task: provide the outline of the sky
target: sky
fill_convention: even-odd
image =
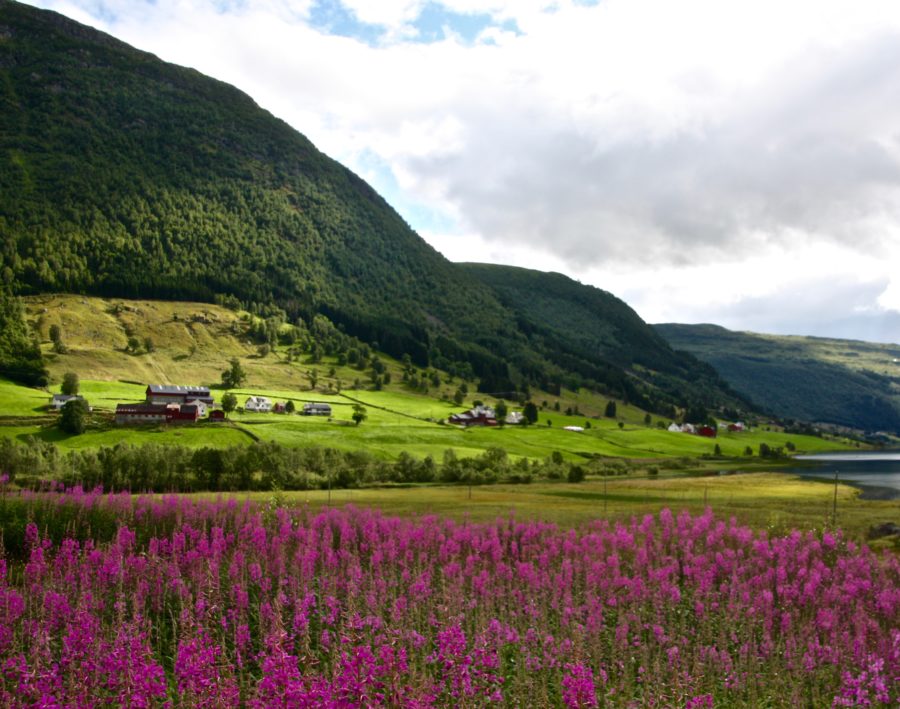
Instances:
[[[648,322],[716,323],[736,330],[900,342],[900,3],[892,0],[188,0],[29,0],[114,35],[129,44],[235,85],[373,185],[418,233],[450,260],[502,263],[562,273],[620,296]]]

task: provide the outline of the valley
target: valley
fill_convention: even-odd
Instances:
[[[489,197],[480,215],[489,224],[515,224],[515,247],[534,247],[536,234],[603,275],[588,286],[567,275],[504,265],[451,262],[424,240],[374,187],[236,87],[164,60],[55,12],[0,0],[0,666],[0,706],[266,707],[749,707],[896,706],[900,699],[900,521],[890,490],[872,496],[800,455],[882,451],[900,445],[899,346],[736,333],[712,325],[648,325],[633,307],[604,288],[638,259],[698,273],[692,266],[748,248],[782,231],[754,192],[716,214],[717,191],[771,181],[743,155],[792,152],[802,139],[734,155],[751,177],[713,181],[693,160],[713,122],[698,119],[688,150],[661,133],[643,127],[640,101],[626,100],[640,154],[553,128],[553,143],[540,145],[542,93],[523,64],[511,105],[528,118],[527,149],[510,149],[503,186],[474,170],[465,176]],[[446,149],[423,189],[453,212],[461,203],[438,174],[468,137],[449,100],[436,124],[418,127],[403,102],[373,92],[364,113],[389,102],[396,114],[381,135],[401,157],[408,137]],[[606,12],[605,3],[552,3],[552,17],[474,39],[478,64],[566,14]],[[619,100],[590,85],[610,68],[590,65],[590,78],[549,83],[585,87],[591,116],[567,109],[565,122],[584,128]],[[278,15],[279,34],[296,22],[362,20],[348,4],[315,3]],[[244,35],[263,3],[215,3],[210,32],[235,11]],[[424,92],[410,82],[408,98],[482,77],[428,74],[422,61]],[[730,296],[720,282],[683,284],[698,308]],[[366,74],[359,58],[389,51],[341,35],[353,73]],[[280,65],[267,80],[287,81],[291,63],[237,52],[242,68]],[[325,47],[322,27],[302,26],[290,52]],[[686,159],[674,187],[655,169],[657,154]],[[101,4],[102,24],[111,28],[130,3]],[[529,188],[552,175],[550,195],[526,205]],[[421,59],[418,30],[404,25],[400,40]],[[392,168],[366,147],[364,174]],[[478,231],[477,214],[460,212],[459,232]],[[690,73],[678,79],[702,99],[708,89]],[[626,182],[665,196],[662,201],[636,199]],[[662,100],[666,121],[694,118],[686,105],[673,113]],[[793,215],[805,201],[787,189],[783,200]],[[315,55],[315,84],[334,81]],[[310,94],[319,122],[338,120]],[[438,48],[456,52],[463,38],[447,36]],[[704,188],[696,204],[682,195],[694,183]],[[442,3],[426,3],[413,14],[441,13]],[[139,4],[150,18],[164,2]],[[741,229],[734,215],[759,218]],[[680,244],[665,229],[689,232]],[[538,158],[540,180],[527,167]]]

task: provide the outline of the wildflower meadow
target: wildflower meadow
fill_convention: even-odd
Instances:
[[[44,493],[6,493],[0,505],[4,526],[4,557],[0,562],[0,705],[12,707],[359,707],[818,707],[897,706],[900,699],[900,563],[894,555],[880,555],[832,533],[794,533],[776,538],[713,515],[669,512],[622,521],[599,520],[573,529],[511,517],[476,524],[431,517],[396,518],[354,508],[311,509],[173,496],[107,495],[75,489]]]

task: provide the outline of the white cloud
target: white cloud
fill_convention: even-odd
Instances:
[[[705,292],[716,297],[712,312],[723,324],[760,323],[776,301],[797,304],[795,323],[807,322],[825,334],[831,315],[850,301],[877,311],[897,307],[897,288],[886,265],[900,262],[900,5],[890,0],[682,0],[606,0],[590,7],[567,0],[444,0],[454,13],[489,13],[499,22],[512,21],[518,32],[488,27],[474,46],[453,36],[430,44],[407,42],[425,0],[344,1],[359,21],[383,25],[388,31],[376,45],[320,32],[308,24],[313,0],[298,4],[287,0],[216,2],[212,0],[41,0],[39,4],[100,26],[132,44],[235,84],[310,137],[323,150],[361,173],[376,161],[392,179],[374,184],[378,190],[402,190],[402,203],[454,222],[455,228],[427,236],[447,254],[555,268],[618,293],[652,320],[669,302],[674,320]],[[839,277],[847,285],[843,301],[827,297],[827,285]],[[819,293],[800,312],[801,294]],[[769,313],[773,323],[788,311],[777,307]]]
[[[877,298],[878,305],[885,309],[896,313],[900,313],[900,278],[893,272],[887,285]]]

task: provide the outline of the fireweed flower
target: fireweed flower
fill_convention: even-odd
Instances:
[[[0,706],[421,707],[508,705],[517,706],[896,706],[900,699],[900,564],[893,555],[879,556],[834,534],[793,533],[775,538],[713,515],[669,512],[616,522],[601,519],[573,530],[506,517],[485,525],[430,517],[399,519],[357,509],[264,508],[231,500],[199,501],[183,496],[143,497],[74,489],[35,493],[8,493],[34,511],[34,521],[23,530],[19,556],[0,557]],[[57,506],[74,512],[72,525],[62,535],[48,522]]]

